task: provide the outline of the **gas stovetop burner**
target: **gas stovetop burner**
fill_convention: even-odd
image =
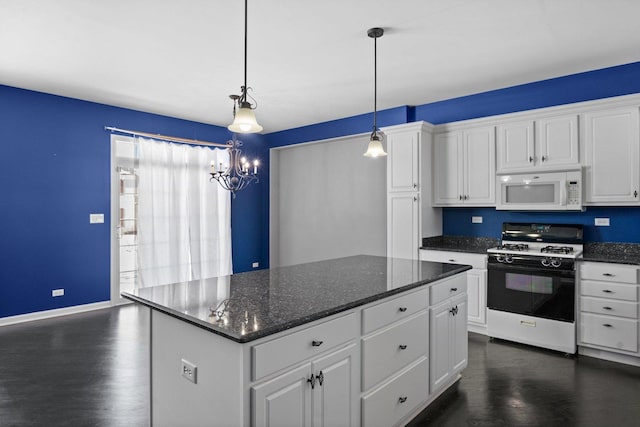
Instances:
[[[544,253],[559,254],[568,254],[573,253],[574,249],[573,247],[565,246],[556,246],[550,245],[540,249],[540,252]]]
[[[526,251],[530,248],[528,244],[502,244],[497,247],[497,249],[505,250],[520,251]]]

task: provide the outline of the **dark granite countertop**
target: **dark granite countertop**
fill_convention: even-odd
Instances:
[[[360,255],[349,257],[237,274],[227,276],[139,289],[132,293],[122,292],[125,297],[240,343],[247,342],[326,317],[359,306],[466,271],[471,266]],[[209,308],[214,308],[225,299],[229,300],[228,308],[222,320],[218,321]]]
[[[421,249],[449,251],[486,254],[487,249],[498,246],[501,240],[492,238],[482,237],[452,236],[434,236],[436,237],[423,238]]]
[[[640,265],[640,244],[628,243],[614,243],[601,242],[597,243],[586,243],[584,246],[584,250],[582,256],[579,260],[586,261],[615,263]]]

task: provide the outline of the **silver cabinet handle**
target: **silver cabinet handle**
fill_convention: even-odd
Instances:
[[[613,326],[610,324],[603,324],[604,327],[610,328]]]
[[[417,188],[417,183],[413,183],[413,188]]]
[[[323,343],[323,341],[317,340],[313,340],[311,344],[312,346],[317,347],[321,346]]]
[[[613,310],[612,307],[604,306],[603,309],[606,310]]]
[[[402,350],[403,350],[407,349],[407,345],[399,345],[399,349]]]
[[[533,161],[533,157],[531,156],[529,156],[529,162],[532,163]]]
[[[450,292],[455,292],[459,289],[455,287],[454,287],[452,288],[450,288]]]
[[[320,374],[315,376],[318,381],[319,386],[321,386],[323,385],[324,377],[322,370],[318,373]]]
[[[401,312],[405,312],[407,311],[407,307],[399,307],[398,311],[399,310]]]
[[[463,196],[461,195],[459,195],[459,200],[463,200]]]
[[[414,196],[413,200],[414,200],[415,203],[418,199],[417,196]]]
[[[544,162],[548,159],[547,157],[543,155],[541,158],[541,161]]]
[[[637,198],[638,196],[638,191],[636,190],[634,190],[634,197]]]
[[[315,377],[312,373],[309,378],[307,380],[308,383],[310,383],[312,390],[314,389],[315,385],[316,378]]]
[[[608,293],[613,293],[613,291],[606,289],[601,292]]]
[[[616,275],[609,273],[603,273],[603,276],[609,277],[613,277]]]
[[[399,398],[399,403],[405,403],[407,401],[407,397],[406,396],[402,396],[400,397]]]
[[[449,259],[448,261],[453,263],[454,261],[455,263],[455,259]]]

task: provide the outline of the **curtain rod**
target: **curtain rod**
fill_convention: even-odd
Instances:
[[[223,144],[184,138],[168,136],[143,132],[121,129],[114,127],[109,126],[105,126],[104,129],[109,131],[127,134],[135,136],[144,136],[162,140],[164,141],[194,145],[198,145],[218,147],[228,148],[230,144]]]

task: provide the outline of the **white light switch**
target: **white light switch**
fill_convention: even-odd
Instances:
[[[104,214],[90,214],[90,224],[104,223]]]
[[[52,297],[64,296],[64,289],[62,288],[60,289],[56,289],[52,290]]]
[[[472,216],[472,223],[476,223],[478,224],[483,223],[483,217],[481,216]]]
[[[610,226],[610,219],[608,218],[595,218],[595,226]]]

